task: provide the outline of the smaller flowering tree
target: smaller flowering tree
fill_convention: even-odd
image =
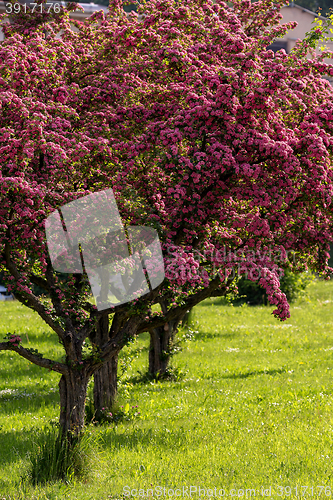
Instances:
[[[13,351],[29,361],[60,374],[60,426],[63,433],[83,429],[87,383],[94,374],[102,372],[98,393],[103,395],[119,351],[133,338],[143,332],[150,332],[149,370],[154,374],[167,372],[172,337],[187,310],[209,297],[228,294],[235,273],[258,281],[266,290],[275,316],[283,321],[290,316],[287,299],[280,289],[277,255],[287,260],[288,252],[295,252],[297,260],[288,264],[295,270],[312,269],[325,274],[332,231],[332,153],[333,91],[324,76],[333,75],[333,68],[324,62],[325,53],[307,60],[308,47],[302,43],[290,54],[265,50],[275,37],[281,36],[293,25],[279,26],[278,4],[265,0],[255,2],[234,0],[232,7],[220,0],[150,1],[139,7],[140,18],[134,13],[126,16],[119,1],[112,0],[108,17],[98,12],[82,23],[69,20],[66,8],[51,16],[29,12],[12,16],[11,24],[3,24],[6,38],[0,47],[0,265],[7,286],[21,303],[36,311],[57,335],[65,353],[65,362],[47,359],[9,334],[0,349]],[[166,279],[159,286],[136,300],[100,311],[91,302],[86,272],[72,272],[65,281],[52,267],[46,243],[44,221],[55,210],[72,201],[111,187],[122,219],[127,231],[133,226],[149,226],[156,230],[162,243]],[[45,289],[49,298],[37,297],[33,292],[36,285]],[[110,406],[99,398],[100,409]]]

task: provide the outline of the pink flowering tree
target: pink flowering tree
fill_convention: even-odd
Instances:
[[[4,27],[6,38],[0,46],[0,265],[6,284],[20,302],[38,313],[59,338],[65,352],[65,362],[48,359],[25,346],[18,333],[9,333],[0,346],[0,350],[10,350],[38,365],[60,373],[60,423],[62,431],[80,432],[83,427],[86,392],[89,378],[100,373],[97,385],[101,405],[120,351],[133,336],[150,331],[149,371],[155,374],[167,371],[173,337],[186,311],[208,297],[227,295],[235,277],[246,274],[265,288],[275,316],[283,321],[290,316],[287,300],[280,290],[279,271],[282,260],[295,271],[309,268],[325,273],[332,230],[332,89],[324,77],[333,74],[333,68],[324,62],[324,56],[307,59],[308,47],[303,44],[290,54],[265,50],[272,41],[293,26],[279,26],[278,4],[267,0],[255,2],[234,0],[232,8],[221,0],[151,0],[126,17],[119,0],[112,0],[107,18],[101,11],[83,22],[69,21],[68,12],[18,13]],[[124,225],[150,226],[157,231],[163,247],[166,278],[162,284],[136,301],[98,311],[89,298],[90,290],[84,273],[69,274],[65,281],[53,270],[46,243],[44,221],[52,212],[70,201],[112,187]],[[42,287],[49,295],[45,298],[34,295],[34,284]],[[92,349],[87,352],[83,345],[90,339]],[[296,256],[295,262],[287,258],[292,251]]]

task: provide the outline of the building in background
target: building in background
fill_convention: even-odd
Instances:
[[[97,11],[103,10],[105,12],[109,11],[107,5],[103,5],[92,3],[83,3],[79,1],[77,2],[84,8],[84,13],[80,10],[70,13],[70,18],[75,19],[81,21],[88,17],[92,14]],[[6,6],[7,2],[3,0],[0,0],[0,14],[2,14],[9,10]],[[67,2],[55,0],[47,0],[47,2],[50,6],[51,2],[54,6],[58,5],[65,6]],[[19,0],[17,3],[21,4],[23,10],[24,3],[31,6],[32,0]],[[4,40],[4,34],[0,27],[0,41]]]
[[[307,33],[314,27],[313,21],[317,18],[324,20],[325,18],[311,11],[297,5],[292,2],[287,6],[282,7],[280,11],[283,17],[280,22],[282,24],[287,23],[295,20],[298,24],[296,28],[290,31],[281,39],[277,39],[271,46],[272,50],[276,51],[283,48],[289,54],[298,39],[303,39]],[[326,44],[320,44],[322,45],[326,45],[329,50],[333,51],[333,42],[328,41]],[[316,50],[317,54],[321,54],[320,46]],[[333,63],[332,59],[326,61]]]
[[[7,288],[1,285],[0,286],[0,301],[9,301],[14,300],[14,296],[9,292],[8,292]]]

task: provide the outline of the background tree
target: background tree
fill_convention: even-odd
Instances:
[[[332,0],[297,0],[297,1],[293,3],[305,8],[313,12],[320,13],[321,15],[326,17],[326,16],[330,14],[330,9],[332,9],[333,8],[333,4]]]
[[[308,285],[314,280],[314,276],[309,273],[293,273],[285,269],[283,276],[280,279],[281,290],[285,293],[289,303],[295,301],[298,297],[303,296]],[[242,277],[237,283],[238,294],[233,301],[234,304],[239,304],[246,303],[252,305],[267,304],[267,295],[264,289],[257,283]]]
[[[67,13],[20,13],[4,26],[6,38],[0,47],[0,149],[1,165],[0,188],[0,264],[7,286],[23,304],[35,310],[54,331],[64,348],[65,361],[47,359],[24,346],[19,336],[9,333],[0,350],[11,350],[39,366],[59,372],[61,431],[81,431],[84,423],[84,405],[89,378],[106,363],[111,361],[132,337],[148,330],[151,335],[150,372],[165,373],[174,330],[188,309],[208,297],[228,294],[235,268],[238,275],[248,272],[266,289],[269,302],[277,307],[272,313],[283,321],[289,316],[288,304],[277,277],[278,262],[290,249],[297,253],[296,271],[308,267],[325,273],[332,228],[332,89],[322,76],[333,72],[321,57],[307,61],[305,44],[290,55],[264,50],[271,42],[292,26],[278,27],[278,5],[267,0],[253,4],[248,1],[235,1],[232,8],[221,1],[190,0],[182,2],[152,0],[139,8],[141,21],[134,12],[126,18],[120,2],[113,0],[107,19],[101,11],[82,23],[71,21],[77,31],[73,33]],[[163,244],[166,278],[161,285],[138,300],[102,311],[91,304],[86,275],[77,273],[62,281],[51,266],[45,239],[44,220],[49,214],[69,201],[112,187],[125,226],[142,225],[156,229]],[[112,314],[108,335],[87,352],[83,343],[98,334],[98,324]],[[50,300],[34,295],[33,284],[47,290]],[[152,305],[159,304],[161,311],[152,311]]]

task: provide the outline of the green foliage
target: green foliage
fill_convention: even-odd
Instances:
[[[305,291],[309,284],[313,282],[314,278],[314,275],[307,273],[303,273],[297,274],[290,271],[286,270],[284,275],[281,280],[281,289],[286,295],[289,302],[293,302],[301,296],[303,296]]]
[[[91,440],[90,434],[85,434],[78,436],[71,435],[62,438],[59,434],[59,431],[56,426],[46,428],[41,432],[36,430],[34,445],[33,449],[28,458],[29,462],[27,476],[30,482],[34,485],[57,481],[61,480],[67,483],[71,481],[75,478],[82,480],[88,478],[90,474],[90,467],[92,459]]]
[[[96,362],[96,363],[101,361],[101,348],[96,344],[92,342],[88,339],[86,339],[83,346],[82,353],[82,359],[90,359],[94,362]]]
[[[285,269],[285,275],[280,279],[281,287],[281,291],[285,293],[289,302],[293,302],[299,297],[304,295],[305,291],[309,284],[313,281],[314,277],[311,273],[303,273],[297,274]],[[265,289],[256,282],[246,279],[243,277],[237,282],[238,292],[238,296],[232,301],[236,305],[246,302],[251,305],[268,304],[267,295]]]
[[[38,285],[32,284],[32,290],[35,296],[39,296],[38,297],[42,295],[48,296],[48,294],[43,288]]]
[[[149,372],[148,369],[141,370],[137,370],[136,374],[131,376],[129,380],[133,383],[136,384],[155,383],[153,382],[168,381],[179,382],[184,379],[187,374],[188,374],[188,370],[169,364],[165,372],[162,374],[159,373],[155,374]]]
[[[194,338],[196,331],[191,328],[191,323],[192,319],[189,318],[188,323],[178,329],[178,332],[175,337],[172,341],[168,352],[168,356],[172,356],[183,350],[185,343],[194,340]],[[193,313],[192,316],[193,318]]]
[[[139,338],[135,337],[130,339],[126,346],[120,351],[118,358],[118,382],[124,377],[126,373],[131,367],[134,359],[137,359],[143,350],[148,351],[148,349],[141,346],[138,347],[138,339]]]
[[[38,349],[28,348],[25,349],[30,352],[30,353],[35,355],[40,358],[43,358],[43,354],[38,351]]]
[[[316,49],[320,41],[325,44],[329,41],[333,41],[333,28],[332,30],[333,22],[333,9],[328,12],[323,12],[328,15],[324,20],[319,17],[315,18],[312,23],[314,25],[309,32],[306,32],[305,36],[299,46],[294,47],[293,51],[297,50],[296,51],[300,57],[306,55],[306,50],[304,53],[303,48],[309,46],[314,49]],[[326,50],[325,45],[321,45],[321,50]]]
[[[134,406],[127,403],[123,405],[116,404],[113,409],[109,409],[103,408],[102,413],[99,419],[98,424],[110,424],[114,423],[116,424],[127,421],[128,422],[132,421],[141,417],[141,413],[139,410],[138,404]]]
[[[331,0],[298,0],[294,3],[309,10],[313,12],[317,12],[320,8],[320,11],[321,15],[325,16],[330,13],[329,12],[330,9],[333,8],[333,1]]]
[[[192,309],[189,309],[185,314],[182,320],[182,326],[186,326],[190,324],[191,324],[191,320],[193,315],[192,313]]]

